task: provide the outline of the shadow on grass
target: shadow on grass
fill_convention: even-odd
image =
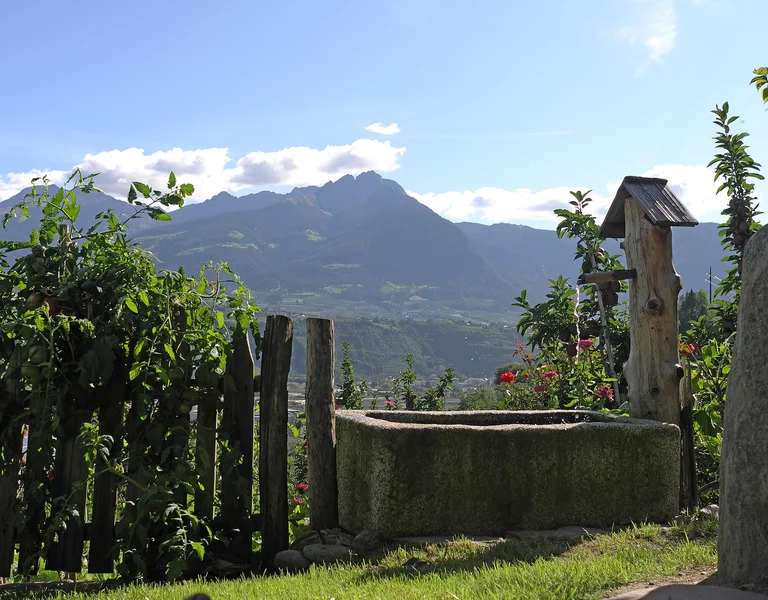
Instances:
[[[376,555],[366,557],[365,562],[371,567],[365,572],[360,574],[359,579],[363,581],[373,578],[411,576],[417,576],[432,573],[452,573],[464,571],[470,572],[482,567],[502,563],[532,563],[538,560],[555,558],[581,542],[577,540],[510,539],[498,542],[484,543],[477,543],[465,538],[458,538],[448,543],[391,547]]]

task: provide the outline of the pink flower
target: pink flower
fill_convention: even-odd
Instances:
[[[301,483],[296,486],[296,491],[300,494],[302,494],[306,492],[308,488],[309,487],[307,483]]]
[[[546,372],[542,375],[543,379],[547,380],[551,380],[557,377],[557,372],[553,370]]]
[[[293,499],[293,503],[297,505],[301,505],[304,503],[304,499],[300,497],[294,497]]]
[[[583,340],[579,340],[578,345],[579,349],[586,349],[594,345],[594,341],[590,339],[587,339]]]
[[[614,400],[614,393],[610,386],[603,385],[598,387],[595,391],[595,395],[598,397],[603,397],[610,400]]]
[[[335,409],[338,410],[341,408],[341,405],[337,404],[335,404]]]
[[[390,400],[384,400],[384,405],[388,407],[392,407],[394,406],[394,402]]]
[[[539,384],[534,387],[534,391],[538,393],[545,393],[548,391],[548,387],[545,385]]]

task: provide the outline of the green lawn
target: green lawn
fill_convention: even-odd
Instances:
[[[69,599],[153,600],[158,599],[181,600],[195,593],[206,592],[213,600],[268,599],[327,599],[388,598],[491,599],[506,598],[539,600],[600,599],[609,591],[631,582],[688,571],[714,567],[716,561],[716,522],[703,522],[665,532],[655,526],[644,526],[607,536],[602,536],[569,547],[566,543],[509,541],[484,546],[462,538],[447,544],[393,549],[372,561],[329,568],[312,568],[309,572],[298,575],[245,579],[215,583],[195,582],[163,586],[133,586],[97,594],[72,594]]]

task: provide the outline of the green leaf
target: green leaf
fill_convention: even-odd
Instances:
[[[139,182],[133,182],[133,187],[141,194],[146,198],[150,198],[151,192],[151,188],[147,185],[143,183]]]
[[[157,209],[150,213],[151,219],[159,221],[170,221],[172,220],[171,216],[167,213],[159,209]]]
[[[129,373],[129,379],[132,381],[136,379],[140,373],[141,371],[141,364],[139,363],[134,363]]]
[[[138,308],[134,300],[130,298],[126,298],[125,300],[125,304],[127,308],[133,312],[138,314]]]
[[[176,360],[175,354],[170,344],[166,343],[165,342],[164,347],[164,348],[171,360],[175,362]]]
[[[168,189],[171,189],[176,186],[176,177],[173,171],[171,171],[169,175],[168,184]]]
[[[185,196],[192,195],[194,192],[194,187],[192,184],[186,183],[187,184],[183,184],[180,186],[180,190]]]
[[[224,315],[221,311],[217,311],[216,315],[218,328],[221,329],[224,327],[225,320]]]

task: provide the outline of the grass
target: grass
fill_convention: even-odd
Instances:
[[[512,598],[520,600],[567,600],[603,598],[607,592],[629,583],[686,571],[712,568],[716,562],[716,522],[710,520],[664,532],[658,526],[643,526],[610,535],[602,536],[570,546],[563,542],[509,540],[494,544],[479,544],[461,538],[445,544],[433,544],[421,547],[391,549],[374,558],[354,564],[326,567],[312,567],[307,573],[217,582],[190,582],[161,586],[138,585],[92,594],[72,594],[67,597],[72,600],[152,600],[157,599],[180,600],[199,592],[208,593],[213,600],[258,599],[337,599],[394,598],[485,599]]]

